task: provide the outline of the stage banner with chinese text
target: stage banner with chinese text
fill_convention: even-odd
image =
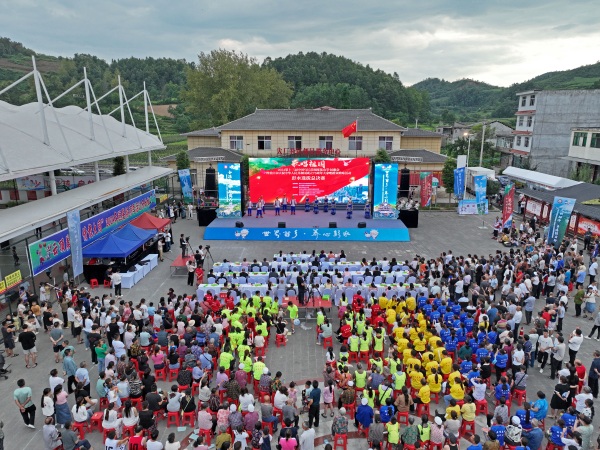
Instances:
[[[152,190],[89,218],[80,223],[82,247],[87,246],[99,238],[119,228],[143,213],[152,209],[156,204],[156,191]],[[64,229],[28,245],[29,253],[33,274],[36,275],[43,272],[71,255],[71,244],[68,229]]]
[[[426,207],[431,206],[432,194],[432,172],[420,172],[420,203],[421,207]]]
[[[373,219],[397,219],[398,213],[396,208],[397,202],[398,180],[398,164],[374,164],[374,171],[373,206]]]
[[[218,197],[219,207],[217,210],[217,218],[242,218],[241,192],[241,180],[240,169],[241,165],[238,163],[218,163]]]
[[[338,203],[345,203],[350,199],[355,203],[364,203],[368,200],[369,190],[370,158],[345,158],[323,159],[299,158],[249,158],[249,178],[250,198],[255,204],[261,196],[267,204],[273,203],[276,198],[281,198],[285,195],[289,200],[293,194],[298,203],[303,202],[307,196],[312,202],[316,196],[321,200],[327,197],[330,202],[334,200]]]
[[[67,212],[67,220],[69,237],[71,245],[71,249],[73,273],[75,277],[83,273],[83,258],[82,251],[83,249],[81,235],[81,227],[80,214],[79,210],[75,210]]]
[[[503,229],[509,229],[512,227],[514,202],[515,188],[515,184],[510,184],[505,187],[503,203],[502,218],[502,223]]]
[[[551,212],[547,241],[548,245],[552,245],[556,246],[560,245],[565,234],[576,200],[571,198],[559,197],[555,196]]]
[[[485,207],[487,188],[487,175],[479,175],[473,177],[476,205],[477,203],[478,214],[487,214],[486,207]]]
[[[193,203],[193,189],[190,171],[190,169],[182,169],[177,171],[180,179],[181,188],[184,200],[187,203]]]
[[[461,199],[463,198],[465,189],[465,178],[466,170],[465,166],[460,168],[454,169],[454,194],[456,198]]]

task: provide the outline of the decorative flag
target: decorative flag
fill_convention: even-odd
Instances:
[[[355,121],[343,128],[342,133],[345,138],[349,137],[351,135],[357,131],[357,122],[355,119]]]
[[[181,188],[184,199],[186,203],[193,203],[193,190],[190,169],[184,169],[178,170],[179,178],[180,178]]]
[[[502,217],[502,225],[503,229],[509,229],[512,227],[514,202],[515,186],[514,184],[508,184],[505,188],[503,204]]]
[[[551,213],[550,222],[548,230],[548,236],[547,241],[548,245],[552,245],[557,246],[561,243],[566,231],[576,200],[571,198],[558,197],[554,197],[554,200]]]
[[[465,166],[460,168],[454,169],[454,193],[457,199],[463,199],[465,188],[465,178],[466,170]]]
[[[477,206],[478,214],[486,214],[485,208],[487,188],[487,175],[479,175],[473,177],[474,186],[475,192],[475,199]]]
[[[432,192],[432,172],[420,172],[420,195],[421,207],[431,206]]]

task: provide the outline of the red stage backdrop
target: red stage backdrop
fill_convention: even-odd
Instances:
[[[338,158],[332,159],[288,158],[250,158],[249,163],[249,194],[252,202],[257,202],[261,195],[266,203],[271,203],[278,197],[287,196],[288,202],[293,194],[298,203],[303,202],[307,196],[313,201],[316,196],[320,198],[327,197],[331,200],[335,199],[337,203],[346,202],[350,198],[356,203],[364,203],[368,198],[369,188],[370,158]]]

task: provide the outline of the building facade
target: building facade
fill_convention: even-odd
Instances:
[[[541,172],[563,177],[568,175],[571,166],[565,163],[564,158],[568,156],[573,128],[597,126],[600,121],[600,90],[559,90],[555,91],[533,90],[517,93],[518,101],[516,129],[513,131],[514,139],[511,151],[513,158],[511,165],[521,167],[526,166]]]
[[[584,128],[572,128],[571,137],[568,155],[565,159],[571,162],[571,171],[581,171],[584,165],[588,165],[590,170],[588,182],[594,182],[600,178],[600,127],[588,127]]]
[[[251,114],[218,127],[200,130],[185,134],[188,140],[188,150],[200,147],[218,147],[231,150],[254,157],[281,157],[297,155],[332,157],[365,157],[374,156],[379,148],[390,152],[402,149],[424,149],[440,154],[442,135],[425,130],[405,128],[374,114],[370,109],[356,110],[346,110],[330,108],[313,109],[257,110]],[[357,131],[347,138],[343,136],[342,129],[355,121],[357,125]]]

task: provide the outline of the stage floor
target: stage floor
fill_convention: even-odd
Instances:
[[[204,240],[246,240],[279,241],[364,241],[407,242],[410,238],[408,230],[401,220],[371,219],[365,219],[363,211],[355,211],[351,219],[346,219],[346,211],[339,211],[334,215],[321,211],[318,215],[312,212],[297,211],[296,215],[291,216],[289,212],[276,216],[273,210],[267,210],[264,218],[260,218],[244,216],[240,219],[216,219],[205,229]],[[236,221],[241,221],[245,225],[241,228],[235,227]],[[366,222],[366,228],[358,228],[358,222]],[[278,222],[285,222],[286,228],[278,228]],[[337,228],[329,228],[329,222],[336,222]]]

